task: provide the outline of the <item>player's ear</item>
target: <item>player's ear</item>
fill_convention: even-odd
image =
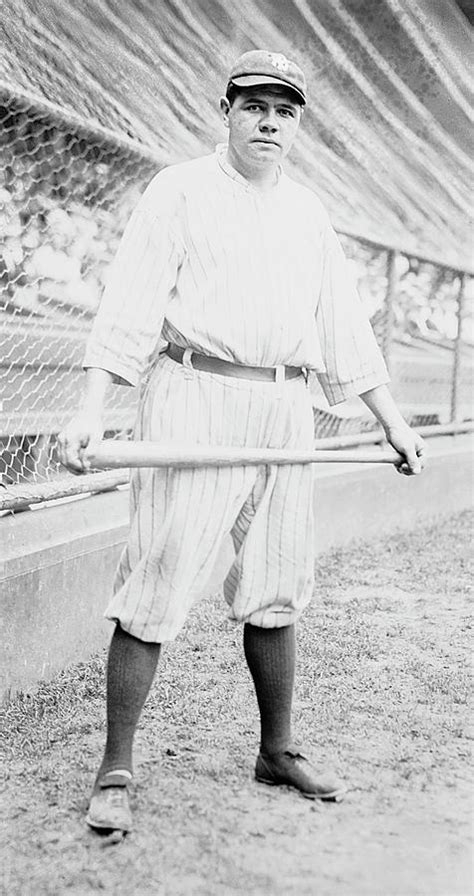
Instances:
[[[229,119],[230,103],[226,96],[222,96],[219,103],[220,107],[221,115],[225,128],[229,126]]]

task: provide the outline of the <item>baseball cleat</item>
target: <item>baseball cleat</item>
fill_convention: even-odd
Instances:
[[[98,831],[121,831],[125,833],[132,829],[132,818],[127,787],[130,782],[130,778],[124,774],[111,772],[105,775],[98,781],[94,789],[86,818],[87,825]]]
[[[307,799],[337,802],[342,800],[347,790],[346,786],[339,778],[328,774],[319,774],[309,760],[294,748],[290,748],[285,751],[270,757],[259,753],[256,764],[255,777],[258,782],[274,786],[286,786],[297,791]]]

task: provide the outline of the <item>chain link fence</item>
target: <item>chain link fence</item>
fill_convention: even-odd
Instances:
[[[61,469],[57,456],[56,435],[76,410],[82,384],[81,362],[86,338],[100,300],[105,275],[131,210],[151,177],[165,162],[134,143],[103,130],[87,128],[85,122],[0,87],[0,226],[3,237],[0,253],[0,306],[2,389],[0,412],[0,458],[1,508],[18,506],[17,496],[27,485],[25,503],[47,498],[55,481],[54,495],[84,491],[85,486]],[[461,272],[343,233],[340,237],[357,277],[361,294],[391,371],[393,393],[408,418],[417,425],[469,419],[474,309],[472,278]],[[314,392],[316,438],[366,431],[375,426],[358,399],[330,412],[318,390]],[[104,419],[108,437],[126,437],[133,422],[138,390],[112,386]],[[94,482],[108,486],[103,473]]]

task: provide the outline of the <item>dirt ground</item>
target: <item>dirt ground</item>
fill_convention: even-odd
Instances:
[[[351,790],[343,804],[317,805],[291,792],[253,782],[258,730],[254,696],[243,658],[240,630],[227,621],[219,595],[198,605],[183,635],[165,650],[157,680],[147,704],[136,742],[136,782],[133,793],[136,828],[119,846],[86,830],[84,812],[104,740],[103,656],[63,673],[33,696],[23,695],[4,708],[1,740],[5,755],[1,796],[3,889],[5,896],[117,894],[121,896],[238,896],[467,896],[472,893],[471,834],[472,789],[468,781],[473,732],[469,730],[470,654],[469,571],[472,519],[467,512],[427,528],[335,552],[317,561],[315,598],[299,628],[299,657],[294,732],[322,766],[331,766],[345,777]]]

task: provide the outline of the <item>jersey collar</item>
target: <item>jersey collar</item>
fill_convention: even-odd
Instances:
[[[224,173],[233,180],[245,187],[249,191],[261,192],[255,187],[229,163],[227,156],[228,144],[221,143],[216,146],[216,155],[219,166]],[[277,180],[273,188],[269,189],[274,189],[279,185],[283,173],[281,165],[279,165],[277,171]]]

